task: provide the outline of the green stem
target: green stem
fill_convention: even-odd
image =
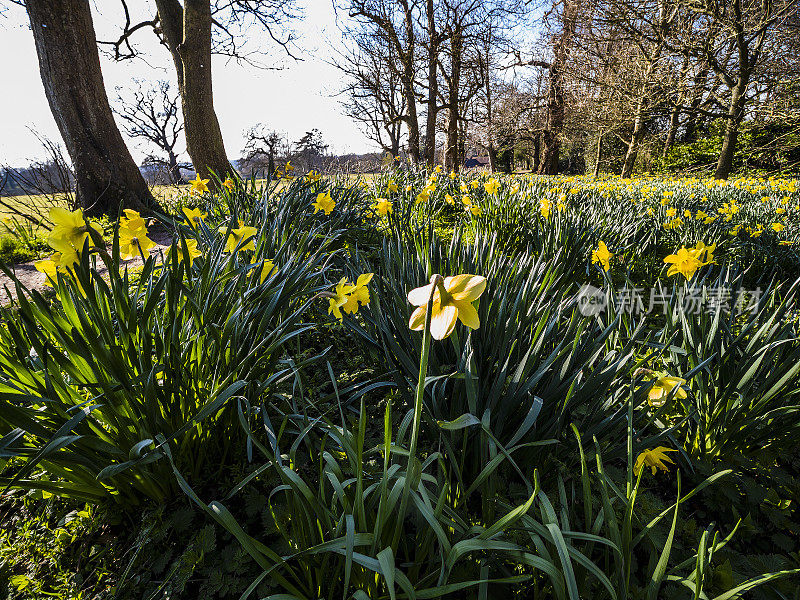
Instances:
[[[429,354],[431,342],[430,328],[433,299],[437,285],[433,284],[426,308],[426,315],[420,361],[419,377],[416,389],[411,439],[409,447],[408,458],[405,478],[392,546],[396,557],[398,552],[398,546],[403,527],[412,480],[416,477],[416,466],[414,461],[416,454],[423,405],[425,382],[427,375]],[[431,282],[435,284],[433,280],[441,276],[434,276]]]

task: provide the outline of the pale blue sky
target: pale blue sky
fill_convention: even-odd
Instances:
[[[340,44],[341,40],[330,0],[300,0],[304,7],[305,19],[294,24],[299,36],[298,44],[303,62],[287,60],[278,52],[263,59],[275,64],[282,63],[285,69],[277,71],[260,69],[214,57],[215,103],[229,157],[239,157],[243,144],[243,130],[261,121],[297,140],[306,130],[317,127],[335,152],[364,152],[376,149],[361,133],[356,125],[341,113],[338,99],[333,96],[341,86],[341,73],[324,62],[331,56],[330,44]],[[34,44],[24,9],[12,5],[4,17],[0,16],[0,59],[3,65],[3,92],[0,96],[0,164],[21,165],[41,155],[39,144],[27,128],[33,127],[42,134],[61,141],[47,103],[40,78]],[[143,30],[136,35],[147,59],[117,63],[101,57],[104,79],[111,98],[115,97],[115,86],[129,87],[134,79],[174,79],[170,59],[166,49],[158,45],[152,32]],[[97,37],[110,39],[121,21],[118,0],[93,0]],[[132,141],[129,146],[137,162],[147,151]],[[138,0],[140,4],[152,5],[152,0]]]

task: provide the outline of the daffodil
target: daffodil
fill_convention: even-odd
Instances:
[[[481,214],[481,207],[477,205],[473,204],[467,207],[467,208],[471,213],[473,216],[477,216]]]
[[[201,256],[202,252],[197,247],[198,243],[196,239],[185,239],[187,253],[184,252],[182,244],[179,242],[174,244],[169,248],[167,253],[168,257],[175,256],[179,263],[187,260],[190,267],[193,263],[193,260]]]
[[[771,223],[771,227],[775,232],[779,233],[785,230],[785,225],[781,223]]]
[[[446,194],[445,196],[445,200],[447,204],[452,206],[455,204],[455,200],[454,199],[450,194]]]
[[[387,199],[383,198],[377,198],[376,201],[375,209],[377,213],[381,216],[385,216],[392,213],[393,209],[393,203]]]
[[[396,182],[394,180],[390,180],[387,185],[387,190],[391,193],[395,193],[398,191],[398,187]]]
[[[661,376],[654,383],[648,395],[648,402],[654,406],[661,406],[672,391],[675,390],[675,396],[679,399],[686,399],[687,393],[683,387],[686,383],[686,380],[678,377],[668,376]]]
[[[196,208],[183,208],[182,211],[187,222],[193,229],[196,229],[200,222],[206,218],[207,214],[203,212]]]
[[[668,467],[666,463],[676,464],[667,456],[666,452],[676,452],[676,450],[660,446],[653,449],[646,450],[639,454],[635,462],[634,471],[638,476],[646,465],[650,467],[654,476],[658,469],[668,473]]]
[[[499,181],[494,178],[490,178],[484,185],[484,189],[487,194],[492,195],[496,194],[499,189]]]
[[[320,211],[324,211],[325,215],[330,215],[334,208],[336,203],[332,198],[330,192],[323,193],[318,193],[316,200],[313,204],[314,209],[314,213]]]
[[[486,278],[478,275],[463,274],[442,279],[441,276],[434,276],[434,282],[412,290],[408,293],[408,302],[417,307],[410,316],[409,327],[413,330],[424,330],[427,314],[427,305],[432,292],[433,296],[430,330],[432,337],[440,341],[451,334],[458,319],[470,329],[477,329],[480,325],[478,313],[472,303],[482,295],[486,286]]]
[[[259,272],[259,282],[263,283],[271,273],[275,270],[275,266],[272,260],[266,259],[261,262],[260,266],[254,268],[253,272]],[[254,257],[250,264],[255,264],[258,262]]]
[[[671,265],[668,270],[668,276],[683,274],[687,280],[691,279],[698,269],[713,262],[713,253],[715,245],[705,246],[701,241],[696,248],[687,248],[682,246],[677,252],[664,258],[664,262]]]
[[[354,285],[348,283],[346,278],[342,278],[336,286],[334,290],[333,295],[329,300],[329,304],[328,313],[334,315],[338,320],[342,320],[343,317],[341,309],[349,300],[349,294],[355,289]]]
[[[148,231],[144,221],[141,217],[138,212],[128,209],[125,211],[126,217],[120,220],[119,227],[119,238],[120,258],[127,260],[142,255],[147,255],[150,249],[156,247],[155,243],[147,237]]]
[[[599,241],[596,249],[592,251],[591,259],[593,264],[599,264],[606,272],[610,270],[610,260],[614,256],[608,249],[606,245],[603,241]]]
[[[50,210],[50,219],[54,224],[47,241],[54,249],[63,253],[69,253],[73,250],[80,253],[86,241],[89,237],[89,227],[101,234],[102,230],[96,225],[88,222],[84,219],[82,208],[71,212],[61,207],[55,207]]]
[[[52,282],[56,281],[57,277],[57,273],[61,256],[60,253],[56,253],[49,258],[37,261],[33,264],[36,270],[46,275],[45,284],[52,287]]]
[[[231,229],[226,241],[225,252],[233,252],[237,250],[255,250],[255,237],[257,233],[257,228],[250,226],[243,226],[240,221],[240,227]],[[227,227],[219,227],[219,232],[224,234],[227,230]],[[239,244],[245,240],[249,240],[240,248],[238,248]]]
[[[191,190],[190,190],[192,194],[200,194],[205,193],[209,191],[208,184],[211,179],[202,179],[199,174],[198,174],[194,180],[190,180]]]
[[[228,177],[223,181],[223,186],[227,188],[229,191],[233,191],[235,188],[235,184],[233,179],[229,177]]]
[[[373,273],[367,273],[359,276],[355,284],[352,288],[345,303],[342,308],[347,314],[353,314],[357,312],[359,305],[364,306],[368,305],[370,301],[370,296],[367,286],[373,278]]]

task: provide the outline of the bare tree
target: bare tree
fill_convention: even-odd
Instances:
[[[408,131],[407,145],[409,157],[414,164],[419,163],[422,155],[421,139],[418,113],[417,82],[418,69],[417,62],[417,29],[416,25],[420,0],[341,0],[337,6],[346,11],[355,23],[355,27],[344,30],[345,36],[356,36],[364,34],[384,36],[393,51],[393,60],[386,64],[398,79],[405,107],[403,119]]]
[[[345,98],[342,102],[346,115],[360,124],[365,135],[394,157],[399,157],[402,135],[402,126],[405,115],[405,97],[401,92],[400,78],[393,66],[396,62],[394,47],[381,31],[376,35],[363,30],[358,32],[351,32],[352,47],[338,54],[333,63],[346,75],[346,83],[341,93]]]
[[[162,80],[148,87],[144,82],[135,82],[137,87],[126,99],[119,88],[115,112],[122,122],[123,129],[129,137],[143,140],[160,151],[161,155],[150,153],[145,160],[145,164],[156,165],[166,168],[169,183],[183,183],[183,178],[180,172],[179,153],[176,148],[183,130],[183,124],[179,114],[179,96],[171,91],[169,82]]]
[[[132,42],[133,35],[140,30],[151,29],[170,52],[174,65],[181,97],[187,149],[197,172],[207,178],[212,171],[221,178],[233,170],[227,157],[216,112],[214,108],[211,63],[212,54],[220,54],[258,65],[253,57],[259,50],[249,51],[247,45],[255,28],[266,32],[268,39],[282,47],[291,56],[295,36],[286,25],[299,16],[296,0],[182,0],[155,0],[156,14],[134,24],[126,0],[121,0],[126,20],[118,40],[99,42],[110,48],[114,57],[120,60],[134,58],[139,54]]]
[[[269,130],[264,124],[258,124],[245,131],[245,153],[242,160],[242,167],[257,172],[264,167],[264,161],[266,157],[266,179],[271,180],[275,171],[275,160],[281,146],[285,144],[285,137],[273,130]]]

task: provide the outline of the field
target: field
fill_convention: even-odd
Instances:
[[[399,169],[368,177],[299,177],[274,184],[237,181],[214,192],[185,188],[164,197],[161,225],[175,234],[168,253],[151,255],[135,272],[120,268],[120,259],[148,252],[148,223],[129,211],[112,228],[110,252],[79,214],[53,219],[52,256],[37,263],[53,290],[0,310],[0,447],[4,524],[0,539],[0,584],[10,598],[367,598],[672,599],[793,598],[800,587],[800,452],[800,348],[797,295],[800,266],[800,183],[783,178],[729,180],[457,174]]]

